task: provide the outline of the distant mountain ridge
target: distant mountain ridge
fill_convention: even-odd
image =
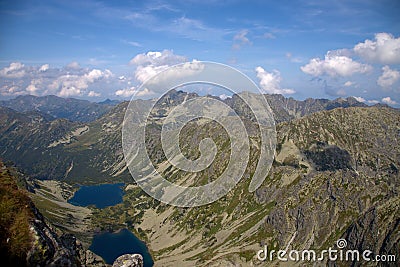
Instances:
[[[96,103],[103,105],[109,105],[113,106],[117,105],[122,101],[116,100],[112,100],[108,98],[106,100],[99,102]]]
[[[274,113],[277,122],[287,121],[293,119],[298,118],[317,112],[325,110],[329,110],[337,108],[360,107],[368,107],[368,105],[358,101],[354,97],[342,98],[338,98],[333,100],[323,99],[318,99],[308,98],[302,101],[300,100],[296,100],[291,97],[287,98],[281,95],[273,94],[275,95],[264,95],[268,101]]]
[[[52,117],[53,119],[64,118],[72,121],[85,122],[90,122],[95,120],[108,113],[111,109],[124,101],[106,99],[100,102],[89,102],[91,101],[72,98],[64,98],[52,95],[43,96],[39,97],[31,95],[23,95],[10,100],[4,100],[0,101],[0,106],[10,108],[21,113],[32,111],[37,111]],[[279,94],[275,94],[269,95],[264,95],[273,111],[277,123],[294,119],[323,110],[329,110],[340,107],[344,108],[351,107],[369,107],[366,104],[358,101],[353,97],[339,98],[333,100],[308,98],[304,100],[297,100],[291,97],[287,98]],[[165,97],[178,102],[183,101],[186,94],[181,91],[171,90]],[[228,104],[235,100],[228,98],[223,101]],[[375,106],[390,107],[385,104],[376,104]],[[198,95],[192,92],[188,97],[195,97]]]
[[[56,118],[64,118],[73,121],[87,122],[92,121],[100,117],[112,109],[116,102],[110,100],[99,103],[92,102],[85,100],[70,98],[63,98],[52,95],[39,97],[30,95],[23,95],[7,101],[0,101],[0,106],[11,108],[19,112],[38,111]]]
[[[325,110],[331,110],[337,108],[362,107],[370,107],[364,103],[357,101],[354,97],[340,98],[342,97],[333,100],[325,99],[318,99],[308,98],[304,100],[297,100],[291,97],[287,98],[280,94],[264,94],[263,96],[265,97],[274,114],[275,120],[278,123],[295,119],[314,113]],[[183,102],[186,96],[190,99],[199,96],[195,93],[186,93],[181,91],[171,90],[161,99],[165,102],[170,103],[174,102],[175,104]],[[234,106],[238,108],[238,104],[243,104],[240,98],[240,93],[224,100],[223,101],[227,104],[232,107]],[[391,108],[387,105],[378,104],[374,106],[386,107]]]

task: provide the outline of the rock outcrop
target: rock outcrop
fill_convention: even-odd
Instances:
[[[102,258],[90,251],[83,248],[82,244],[73,234],[58,234],[52,226],[48,224],[43,216],[32,202],[24,188],[22,181],[25,177],[16,177],[22,175],[13,169],[5,167],[0,160],[0,203],[2,220],[0,225],[1,257],[4,265],[19,266],[106,266]]]
[[[26,260],[28,266],[97,266],[101,267],[106,265],[101,257],[93,253],[92,251],[84,249],[82,244],[73,234],[62,234],[60,237],[51,226],[46,223],[44,218],[38,210],[33,205],[34,217],[30,229],[34,239],[33,246],[28,252]]]
[[[139,254],[124,254],[126,255],[122,255],[115,260],[112,266],[113,267],[143,267],[143,257]]]

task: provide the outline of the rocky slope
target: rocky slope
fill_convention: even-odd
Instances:
[[[25,190],[18,187],[17,182],[18,180],[20,187],[25,185],[23,176],[14,170],[6,167],[0,161],[0,205],[1,209],[0,234],[0,240],[1,244],[0,249],[2,263],[8,266],[106,266],[101,258],[90,251],[84,249],[80,241],[70,234],[64,234],[60,235],[47,223],[42,215],[32,202]]]
[[[49,120],[40,113],[20,113],[8,108],[0,107],[0,156],[15,163],[18,168],[35,178],[41,179],[72,180],[80,182],[85,179],[88,184],[91,180],[100,181],[112,181],[114,176],[120,175],[124,170],[122,163],[123,157],[120,142],[121,138],[120,129],[123,116],[124,104],[121,104],[106,116],[87,124],[73,122],[63,119]],[[118,179],[127,179],[127,172]]]
[[[250,133],[251,147],[250,163],[247,167],[244,177],[228,195],[211,204],[195,208],[178,208],[166,205],[152,199],[133,183],[126,169],[121,148],[121,124],[127,103],[121,103],[110,112],[94,122],[83,124],[70,123],[66,128],[58,128],[51,125],[68,125],[59,120],[52,121],[25,119],[26,115],[3,109],[0,113],[5,119],[0,122],[2,156],[15,161],[22,166],[25,160],[22,156],[33,153],[37,159],[35,168],[31,168],[31,174],[43,173],[47,170],[55,170],[56,175],[45,177],[71,182],[125,181],[129,183],[123,203],[101,210],[93,209],[92,225],[101,229],[127,227],[147,242],[157,264],[161,266],[245,266],[266,264],[257,260],[256,253],[266,245],[271,249],[284,249],[290,241],[292,249],[313,249],[320,250],[335,246],[335,241],[345,237],[351,249],[369,249],[375,254],[383,253],[394,254],[399,259],[399,211],[400,114],[398,110],[386,107],[366,107],[353,99],[295,101],[277,96],[267,96],[276,115],[278,140],[275,160],[272,168],[261,187],[252,194],[247,190],[259,155],[257,126],[252,121],[242,103],[234,97],[225,101],[241,114]],[[229,153],[229,143],[223,130],[211,122],[190,123],[182,133],[182,144],[183,152],[190,157],[198,156],[197,143],[207,137],[213,138],[220,151],[215,162],[207,169],[194,175],[178,171],[166,162],[160,147],[158,122],[156,120],[149,136],[149,153],[151,158],[169,178],[175,182],[191,181],[195,184],[201,184],[217,176],[226,166]],[[176,105],[183,101],[187,94],[180,92],[173,92],[163,100],[156,119],[162,119]],[[19,148],[14,155],[8,147]],[[339,262],[334,264],[346,267],[349,263]],[[148,101],[141,101],[138,105],[149,105]],[[272,264],[278,264],[276,259]]]
[[[350,249],[370,249],[376,256],[380,253],[394,254],[399,259],[399,176],[400,148],[399,144],[400,114],[398,110],[385,107],[351,107],[319,112],[278,124],[278,145],[275,163],[263,185],[254,193],[248,193],[249,179],[243,179],[228,195],[209,205],[196,208],[175,208],[159,203],[142,194],[140,188],[130,186],[123,204],[97,212],[95,222],[98,226],[127,224],[148,243],[157,263],[163,266],[173,266],[177,264],[184,266],[223,266],[231,264],[237,266],[260,265],[255,253],[266,244],[271,249],[284,248],[295,234],[291,249],[314,249],[319,251],[333,247],[339,238],[347,238]],[[217,145],[223,143],[224,136],[216,133],[218,128],[206,123],[200,128],[195,124],[188,126],[183,134],[183,144],[186,138],[196,142],[212,135]],[[188,175],[175,171],[157,152],[160,143],[154,140],[149,153],[173,181],[178,183],[188,179]],[[191,175],[191,179],[198,182],[218,174],[226,163],[222,161],[211,165],[207,171]],[[251,177],[255,167],[250,163],[244,177]],[[250,162],[257,162],[257,148],[255,144]],[[376,210],[374,220],[369,214],[371,210]],[[341,262],[336,264],[343,267],[349,264]],[[368,264],[353,261],[353,265]],[[157,134],[152,134],[152,138],[157,138]],[[251,136],[255,141],[257,136]],[[368,263],[373,266],[377,263]]]
[[[247,191],[248,181],[244,180],[224,198],[206,207],[187,209],[168,209],[164,211],[157,206],[152,212],[147,211],[134,227],[142,229],[149,241],[156,257],[161,263],[170,264],[183,261],[188,267],[192,264],[209,265],[226,264],[226,262],[240,263],[244,266],[261,263],[255,258],[256,251],[266,244],[271,248],[285,248],[294,233],[298,233],[291,246],[296,249],[314,249],[319,250],[334,246],[336,240],[342,237],[349,238],[349,249],[371,249],[375,255],[383,252],[395,254],[399,259],[399,230],[398,223],[400,211],[398,191],[399,187],[398,163],[400,162],[399,131],[400,113],[389,109],[365,108],[352,108],[350,109],[338,109],[327,112],[317,113],[301,119],[278,125],[278,141],[280,145],[277,152],[277,160],[263,185],[253,194]],[[368,213],[372,210],[380,210],[372,220]]]

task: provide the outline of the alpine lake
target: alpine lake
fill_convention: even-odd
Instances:
[[[116,232],[104,232],[96,234],[95,235],[89,248],[92,251],[103,258],[107,264],[112,264],[116,258],[124,254],[132,254],[137,253],[142,255],[144,260],[144,267],[151,267],[154,263],[152,258],[145,243],[137,238],[132,232],[127,229],[121,229]],[[70,203],[79,206],[88,206],[93,205],[97,208],[101,209],[109,206],[113,206],[122,202],[124,193],[124,183],[117,183],[115,184],[104,184],[85,186],[87,185],[82,185],[75,193],[72,198],[67,201]]]

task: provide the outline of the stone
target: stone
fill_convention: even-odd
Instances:
[[[138,254],[124,254],[126,255],[119,256],[114,262],[112,266],[113,267],[143,267],[143,259],[142,255]]]

